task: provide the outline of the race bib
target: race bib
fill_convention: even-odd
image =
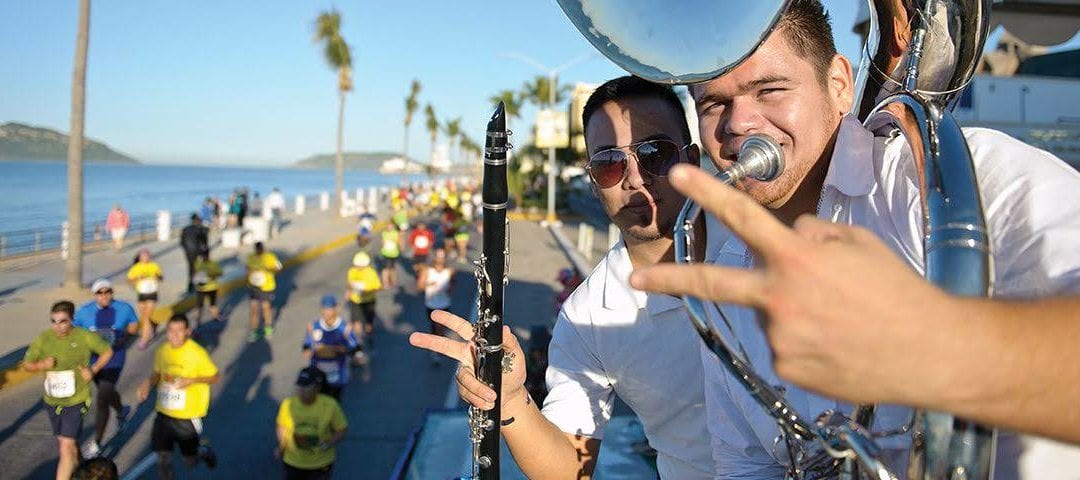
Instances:
[[[363,292],[366,288],[366,283],[362,281],[354,281],[350,282],[350,286],[355,293],[359,294]]]
[[[136,282],[136,291],[140,294],[150,294],[157,293],[159,286],[159,281],[155,278],[145,278]]]
[[[209,282],[210,279],[208,274],[203,271],[197,271],[193,277],[193,282],[197,285],[204,285]]]
[[[171,383],[165,383],[163,382],[159,384],[157,399],[158,404],[162,409],[169,410],[183,410],[186,405],[186,389],[175,388]]]
[[[322,361],[316,362],[316,367],[326,374],[328,384],[338,383],[341,377],[340,366],[337,360],[331,361]]]
[[[414,242],[414,247],[418,249],[424,249],[430,247],[430,239],[426,236],[417,236]]]
[[[261,271],[254,271],[249,274],[248,280],[250,284],[256,287],[261,287],[266,284],[267,280],[267,276],[265,272]]]
[[[63,370],[61,371],[52,371],[46,372],[46,376],[44,386],[47,395],[59,399],[72,397],[75,393],[76,389],[75,378],[75,372],[72,370]]]

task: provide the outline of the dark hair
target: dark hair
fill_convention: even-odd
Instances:
[[[93,459],[82,462],[72,474],[72,480],[113,480],[119,478],[117,467],[113,461],[103,457],[98,457]]]
[[[169,323],[177,322],[178,323],[182,323],[185,327],[189,327],[190,325],[189,321],[186,315],[182,313],[174,313],[168,320]]]
[[[783,33],[785,39],[798,56],[804,58],[811,63],[818,75],[819,81],[824,85],[829,66],[837,53],[830,21],[829,14],[820,0],[792,0],[777,24],[777,30]]]
[[[255,251],[260,253],[264,251],[264,247],[263,242],[255,242],[254,247]]]
[[[193,222],[201,222],[201,218],[198,214],[193,212],[190,217],[190,220]]]
[[[586,128],[592,115],[606,103],[633,98],[657,98],[669,104],[679,119],[679,129],[683,136],[683,140],[688,143],[692,140],[688,124],[685,119],[685,111],[681,101],[674,91],[671,86],[650,82],[635,76],[624,76],[607,81],[597,88],[589,97],[583,109],[582,118],[582,127]]]
[[[73,302],[66,300],[62,300],[54,303],[50,309],[50,313],[67,313],[69,317],[73,318],[75,309]]]

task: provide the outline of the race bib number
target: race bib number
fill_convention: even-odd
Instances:
[[[321,361],[316,363],[316,367],[326,374],[328,383],[332,384],[340,382],[341,376],[340,366],[338,360],[332,361]]]
[[[363,292],[366,288],[366,283],[362,281],[354,281],[350,282],[350,286],[355,293],[359,294]]]
[[[209,282],[210,279],[208,273],[201,271],[195,273],[193,277],[193,282],[197,285],[204,285]]]
[[[418,249],[424,249],[430,247],[430,239],[426,236],[418,236],[414,241],[414,247]]]
[[[157,398],[158,405],[163,409],[168,410],[181,410],[185,408],[186,404],[186,389],[175,388],[171,383],[160,383]]]
[[[44,383],[46,394],[54,398],[62,399],[72,397],[75,393],[76,389],[75,378],[75,372],[72,370],[65,370],[61,371],[52,371],[46,372],[46,378]]]
[[[266,284],[267,280],[267,276],[265,272],[261,271],[254,271],[249,274],[248,279],[250,284],[256,287],[261,287]]]
[[[159,287],[159,283],[157,279],[153,278],[146,278],[139,280],[136,284],[136,291],[140,294],[150,294],[157,293]]]

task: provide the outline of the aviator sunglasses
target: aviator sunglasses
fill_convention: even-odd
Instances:
[[[602,150],[592,155],[586,165],[586,169],[592,181],[600,188],[608,188],[616,185],[624,180],[627,174],[629,158],[632,153],[640,169],[656,177],[663,177],[667,175],[670,169],[681,161],[681,152],[691,145],[680,147],[671,140],[663,139],[654,139],[623,146]],[[627,148],[633,152],[626,152]]]

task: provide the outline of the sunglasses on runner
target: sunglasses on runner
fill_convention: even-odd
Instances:
[[[639,168],[653,176],[660,177],[666,176],[671,168],[682,161],[681,152],[691,145],[680,147],[671,140],[663,139],[654,139],[620,147],[616,147],[599,151],[591,156],[586,166],[586,170],[594,183],[601,188],[608,188],[616,185],[624,180],[627,174],[630,154],[635,158]]]
[[[94,294],[99,295],[108,295],[113,293],[113,289],[103,289],[98,291]]]
[[[54,325],[57,325],[69,322],[72,320],[68,318],[63,318],[58,320],[51,317],[50,318],[50,323]]]

